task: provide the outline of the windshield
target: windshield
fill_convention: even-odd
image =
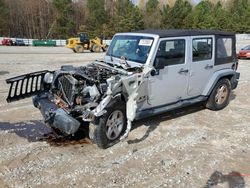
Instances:
[[[241,49],[244,50],[250,50],[250,45],[247,46]]]
[[[132,61],[143,64],[147,61],[148,54],[153,43],[153,39],[152,37],[138,36],[122,35],[118,35],[113,38],[108,50],[107,55],[114,57],[120,58],[124,58],[127,60]]]

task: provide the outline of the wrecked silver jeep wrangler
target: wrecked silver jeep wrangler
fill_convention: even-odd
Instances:
[[[229,103],[231,90],[236,88],[240,74],[236,72],[237,64],[235,45],[235,35],[231,33],[206,30],[147,30],[139,32],[115,34],[106,54],[102,60],[97,60],[83,67],[62,66],[60,70],[35,72],[6,80],[10,87],[7,101],[10,102],[33,96],[33,103],[41,112],[47,125],[68,135],[74,135],[81,126],[89,126],[89,136],[100,148],[106,148],[127,137],[133,120],[138,119],[172,110],[199,102],[203,102],[210,110],[219,110],[223,108]]]

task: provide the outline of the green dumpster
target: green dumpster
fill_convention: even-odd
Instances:
[[[32,44],[33,42],[33,46],[56,46],[56,41],[50,40],[33,40]]]

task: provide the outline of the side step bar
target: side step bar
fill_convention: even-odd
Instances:
[[[45,70],[44,71],[40,71],[27,74],[11,78],[6,80],[6,83],[11,85],[10,86],[10,87],[7,99],[6,99],[8,103],[29,97],[30,97],[39,93],[45,90],[43,83],[44,75],[50,71]]]

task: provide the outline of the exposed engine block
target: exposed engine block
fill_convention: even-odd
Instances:
[[[68,103],[69,106],[74,106],[72,105],[78,104],[82,105],[88,102],[94,102],[98,100],[101,96],[105,94],[108,86],[107,79],[118,76],[118,72],[114,70],[92,64],[78,68],[68,72],[67,74],[63,73],[59,73],[55,87],[57,92],[56,95],[62,97],[63,100]],[[67,68],[73,68],[72,66]]]

